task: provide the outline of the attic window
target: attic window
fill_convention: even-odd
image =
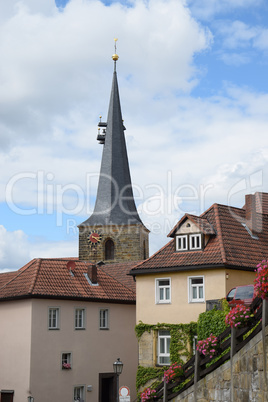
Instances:
[[[179,251],[184,251],[188,250],[188,236],[186,235],[181,235],[176,237],[176,250]]]
[[[194,250],[201,249],[201,234],[192,234],[194,235],[190,235],[189,243],[190,247],[190,250]]]
[[[180,235],[176,236],[176,251],[184,251],[201,250],[202,248],[202,237],[201,233],[197,233],[199,234],[190,234]]]

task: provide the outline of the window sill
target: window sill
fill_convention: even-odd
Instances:
[[[81,331],[82,329],[82,331],[86,329],[87,328],[75,328],[75,331]]]
[[[195,301],[191,300],[193,301],[189,301],[189,304],[203,303],[204,305],[205,301],[206,300],[199,300]]]
[[[109,328],[99,328],[99,330],[104,331],[102,330],[106,331],[110,329]]]

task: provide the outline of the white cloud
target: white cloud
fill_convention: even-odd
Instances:
[[[51,14],[31,11],[24,5],[28,2],[20,2],[18,7],[14,8],[13,15],[2,24],[0,30],[0,49],[2,62],[0,70],[1,140],[3,145],[11,144],[12,138],[33,139],[50,136],[59,116],[65,116],[83,108],[88,111],[88,118],[92,114],[98,115],[104,86],[107,81],[107,70],[111,71],[111,64],[106,62],[112,52],[112,41],[115,35],[120,38],[120,67],[131,88],[141,84],[151,96],[164,90],[168,91],[177,89],[188,90],[194,85],[193,77],[195,73],[192,63],[193,55],[207,47],[210,40],[209,32],[201,28],[191,16],[181,1],[169,0],[156,0],[145,3],[138,0],[131,9],[116,3],[108,7],[96,0],[91,1],[71,0],[63,12],[55,11]]]
[[[37,244],[31,244],[30,254],[30,258],[59,258],[78,257],[78,241],[76,240],[74,241],[64,241],[52,242],[44,241]]]
[[[11,270],[16,270],[20,268],[29,261],[34,258],[45,258],[74,257],[78,257],[78,244],[76,240],[70,241],[53,241],[53,242],[42,239],[35,243],[31,243],[27,235],[21,230],[9,231],[2,225],[0,225],[0,273],[7,272]]]
[[[29,260],[29,247],[27,235],[20,230],[18,230],[11,232],[7,231],[3,225],[0,225],[0,270],[5,269],[5,270],[13,268],[18,268]]]
[[[229,20],[219,20],[215,26],[215,34],[221,38],[221,48],[218,52],[222,61],[228,65],[238,66],[249,63],[257,58],[255,57],[266,56],[266,51],[268,48],[268,30],[262,26],[256,25],[250,25],[238,20],[233,21]],[[256,55],[258,51],[259,56]]]
[[[261,4],[262,4],[263,0],[188,0],[189,5],[195,17],[199,18],[203,20],[210,20],[219,14],[227,14],[235,10],[241,10],[246,9],[250,7],[256,7]]]
[[[267,50],[268,48],[268,29],[262,29],[258,36],[256,38],[254,42],[255,46],[260,49],[263,50]]]
[[[251,27],[243,22],[237,20],[235,21],[228,21],[227,24],[225,20],[221,23],[217,23],[218,28],[218,32],[223,36],[223,46],[227,48],[234,49],[238,47],[248,47],[251,41],[257,36],[259,32],[259,28],[255,27]]]
[[[0,144],[0,202],[4,202],[9,184],[16,175],[23,174],[11,189],[14,205],[28,209],[42,205],[51,210],[61,206],[61,199],[56,199],[56,194],[71,185],[77,192],[64,192],[63,205],[71,210],[70,214],[80,223],[80,215],[88,215],[86,195],[93,199],[96,192],[96,177],[87,195],[87,173],[99,173],[102,147],[96,143],[98,115],[102,114],[105,121],[107,113],[113,67],[110,56],[113,52],[113,38],[118,37],[118,53],[120,57],[117,66],[122,109],[127,129],[126,136],[133,184],[140,189],[139,209],[143,210],[142,218],[152,231],[151,253],[167,241],[166,234],[183,212],[199,213],[214,202],[225,200],[235,182],[261,168],[267,178],[267,160],[264,152],[268,147],[267,95],[235,87],[227,82],[221,93],[213,97],[195,98],[191,95],[191,89],[198,84],[201,74],[194,62],[195,54],[209,50],[212,42],[211,33],[194,19],[183,1],[167,0],[135,1],[130,9],[117,3],[107,7],[99,1],[71,0],[63,12],[58,12],[51,2],[30,2],[25,0],[15,7],[0,6],[6,8],[0,28]],[[2,242],[3,268],[13,265],[19,267],[33,257],[56,257],[76,255],[78,240],[51,242],[45,237],[34,242],[27,235],[21,231],[18,243],[22,245],[17,257],[12,252],[11,242]],[[254,28],[240,23],[223,33],[230,49],[250,41],[253,46],[265,47],[265,31],[260,29],[254,37]],[[157,208],[157,200],[150,199],[158,192],[151,185],[159,185],[163,190],[164,211],[149,215],[148,208]],[[236,65],[247,62],[247,52],[223,56]],[[233,1],[211,2],[215,10],[223,5],[233,7]],[[79,190],[83,193],[79,199],[85,202],[80,211],[74,211]],[[250,1],[236,2],[237,7],[250,5]],[[171,189],[169,189],[169,171],[172,177]],[[4,229],[14,238],[19,235]],[[243,194],[238,200],[243,205]]]
[[[232,53],[228,52],[230,53],[222,53],[219,58],[227,65],[231,66],[235,66],[237,67],[242,65],[247,64],[251,61],[251,57],[250,57],[249,53]]]

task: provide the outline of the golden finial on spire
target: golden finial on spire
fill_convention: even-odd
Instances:
[[[113,54],[112,59],[116,62],[119,58],[119,57],[116,53],[116,49],[117,51],[116,47],[116,43],[118,39],[119,38],[114,38],[114,42],[115,42],[114,46],[115,50],[115,54]]]

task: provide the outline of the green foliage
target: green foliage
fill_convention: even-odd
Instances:
[[[153,330],[157,330],[165,329],[170,331],[171,338],[170,349],[170,357],[171,363],[175,363],[184,364],[182,357],[185,357],[187,361],[192,356],[192,349],[189,353],[189,344],[191,348],[193,343],[193,338],[197,333],[197,322],[191,322],[188,324],[175,324],[159,323],[155,325],[145,324],[140,321],[135,328],[136,334],[139,340],[145,331],[149,333]],[[162,378],[163,374],[167,367],[145,367],[139,366],[137,373],[136,383],[137,391],[140,386],[144,386],[149,380]]]
[[[136,335],[138,339],[139,340],[144,332],[146,332],[150,333],[151,331],[154,327],[154,325],[146,324],[145,324],[141,321],[138,322],[140,323],[136,325],[135,328]]]
[[[162,378],[165,370],[166,370],[166,367],[145,367],[139,366],[137,371],[136,380],[136,388],[138,392],[139,387],[141,387],[145,385],[149,380],[153,379],[161,381]]]
[[[226,328],[225,321],[225,315],[226,317],[225,311],[219,310],[218,310],[214,307],[213,309],[200,314],[198,319],[197,326],[197,330],[198,340],[203,340],[209,337],[211,333],[216,336],[217,336],[223,332]]]
[[[224,299],[221,299],[221,306],[223,311],[225,315],[225,316],[229,313],[230,309],[229,303],[227,302],[226,298],[222,298]]]

